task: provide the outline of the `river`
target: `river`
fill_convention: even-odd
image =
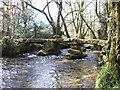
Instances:
[[[84,53],[88,55],[87,57],[82,59],[68,60],[65,55],[67,53],[67,49],[63,49],[61,54],[58,56],[53,55],[45,56],[37,56],[34,54],[26,54],[26,56],[25,57],[9,58],[1,58],[2,62],[0,66],[2,66],[2,75],[0,75],[2,78],[2,80],[0,82],[2,84],[2,88],[93,88],[95,85],[96,78],[98,71],[98,69],[97,64],[98,64],[97,60],[99,55],[99,51],[94,51],[88,50],[85,52]]]

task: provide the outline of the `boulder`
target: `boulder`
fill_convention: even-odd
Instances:
[[[74,54],[77,55],[82,54],[82,51],[74,49],[68,49],[68,53]]]
[[[80,59],[85,57],[88,56],[84,54],[74,55],[76,54],[67,53],[66,56],[70,59]]]
[[[88,44],[84,44],[84,48],[87,49],[93,49],[94,47],[94,45]]]
[[[61,48],[59,43],[55,43],[51,41],[47,41],[49,42],[45,42],[43,49],[40,50],[37,55],[41,56],[48,55],[58,55],[62,52],[60,50]]]
[[[82,54],[84,53],[80,50],[72,49],[68,49],[68,53],[65,55],[70,59],[80,59],[86,57],[88,55]]]
[[[71,47],[72,49],[81,50],[82,45],[71,45]]]

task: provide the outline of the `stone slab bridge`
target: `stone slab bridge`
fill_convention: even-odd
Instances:
[[[47,42],[60,43],[66,43],[72,45],[74,45],[79,44],[77,45],[82,44],[91,44],[96,45],[105,46],[107,42],[107,40],[93,39],[75,39],[71,38],[61,39],[42,39],[36,38],[32,39],[28,38],[30,39],[23,39],[22,42],[27,43],[43,43]]]

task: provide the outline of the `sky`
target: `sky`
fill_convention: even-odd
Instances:
[[[46,0],[32,0],[32,5],[42,10],[46,4]],[[46,23],[47,25],[48,23],[48,21],[47,21],[45,16],[43,16],[45,15],[41,13],[35,10],[33,10],[37,13],[36,22],[38,21],[42,21]],[[51,15],[54,17],[56,17],[57,13],[57,8],[55,4],[54,3],[50,3],[50,7]],[[17,3],[15,2],[20,2],[20,0],[12,0],[12,2]],[[4,1],[8,1],[6,0],[0,0],[0,2]],[[1,2],[0,5],[1,7]],[[49,1],[51,0],[47,0]]]
[[[42,10],[46,4],[46,0],[32,0],[32,5],[36,7],[37,8]],[[57,17],[56,16],[58,12],[58,10],[56,5],[53,1],[51,4],[50,2],[50,9],[52,17],[54,17],[54,19],[55,21]],[[42,21],[46,23],[47,24],[49,24],[45,16],[43,16],[45,15],[41,13],[35,10],[33,10],[37,13],[36,22],[38,21]],[[89,6],[88,11],[89,12],[91,12],[91,8],[93,8],[93,6]],[[90,1],[88,2],[92,1],[96,1],[94,0],[83,0],[86,1]],[[74,0],[66,0],[68,1],[72,1],[73,2],[77,0]],[[21,1],[19,0],[11,0],[17,2],[17,1]],[[82,1],[80,0],[78,0],[78,1]],[[50,1],[52,0],[47,0]],[[0,1],[1,1],[2,0],[0,0]],[[65,0],[63,0],[63,1],[64,1]],[[63,4],[63,6],[64,6],[64,5]],[[69,13],[69,10],[68,11]],[[47,11],[46,10],[46,12],[47,12]]]
[[[34,6],[42,10],[46,4],[46,0],[33,0],[33,6]],[[45,15],[41,13],[37,11],[36,11],[38,14],[36,18],[36,22],[41,20],[47,24],[48,24],[48,21],[47,21],[45,16],[43,16]],[[56,18],[57,12],[57,8],[55,4],[53,3],[51,3],[50,6],[51,15]],[[47,11],[46,10],[46,12],[47,12]]]
[[[46,4],[46,0],[33,0],[33,6],[34,6],[40,9],[43,9]],[[52,17],[54,17],[55,20],[56,18],[56,16],[58,12],[57,8],[55,3],[50,3],[50,9]],[[36,11],[38,14],[36,18],[36,22],[41,20],[47,24],[49,24],[45,16],[43,16],[45,15],[41,13],[37,11]],[[71,0],[72,2],[77,1],[75,0]],[[69,1],[70,1],[70,0],[66,0]],[[47,0],[49,1],[51,0]],[[88,0],[90,1],[92,0]],[[78,0],[79,1],[81,0]],[[86,0],[84,0],[84,1],[85,1]]]
[[[33,6],[34,6],[42,10],[46,4],[46,0],[33,0]],[[58,12],[57,8],[55,3],[53,2],[54,3],[50,3],[50,9],[52,17],[54,17],[54,21],[56,18],[56,16]],[[42,21],[48,24],[49,24],[45,16],[43,16],[45,15],[35,10],[38,14],[36,18],[36,22],[41,20]],[[94,8],[93,3],[89,5],[87,9],[87,13],[92,12],[90,11]],[[86,5],[91,2],[96,1],[94,0],[83,0],[85,1],[86,1]],[[66,0],[68,1],[75,2],[76,0]],[[81,0],[77,0],[79,3],[79,1],[83,1]],[[66,11],[69,12],[69,11],[70,10]],[[50,1],[52,0],[47,0]],[[64,2],[63,5],[64,7]],[[63,1],[64,1],[65,0],[63,0]],[[63,14],[64,14],[64,13],[63,12]]]

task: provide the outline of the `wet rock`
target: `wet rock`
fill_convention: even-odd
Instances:
[[[68,53],[65,55],[69,57],[67,58],[74,59],[80,59],[86,57],[88,55],[82,54],[77,55]]]
[[[21,52],[19,53],[27,53],[38,50],[42,48],[42,46],[38,44],[36,44],[30,43],[32,44],[27,43],[23,43],[19,45],[17,49],[19,49],[17,50]]]
[[[44,48],[43,49],[39,51],[37,55],[41,56],[50,55],[58,55],[62,52],[60,50],[61,48],[59,43],[56,43],[49,41],[44,44]]]
[[[84,53],[80,50],[73,49],[69,49],[67,54],[66,55],[68,58],[73,59],[80,59],[86,57],[88,55],[82,54]]]
[[[71,47],[72,49],[81,50],[81,47],[83,46],[79,45],[71,45]]]
[[[68,53],[74,54],[76,55],[79,54],[77,55],[82,54],[82,51],[74,49],[68,49]]]
[[[71,48],[70,47],[70,45],[64,42],[65,43],[60,43],[61,47],[61,49]]]
[[[94,45],[88,44],[84,44],[84,48],[87,49],[93,49],[94,47]]]

